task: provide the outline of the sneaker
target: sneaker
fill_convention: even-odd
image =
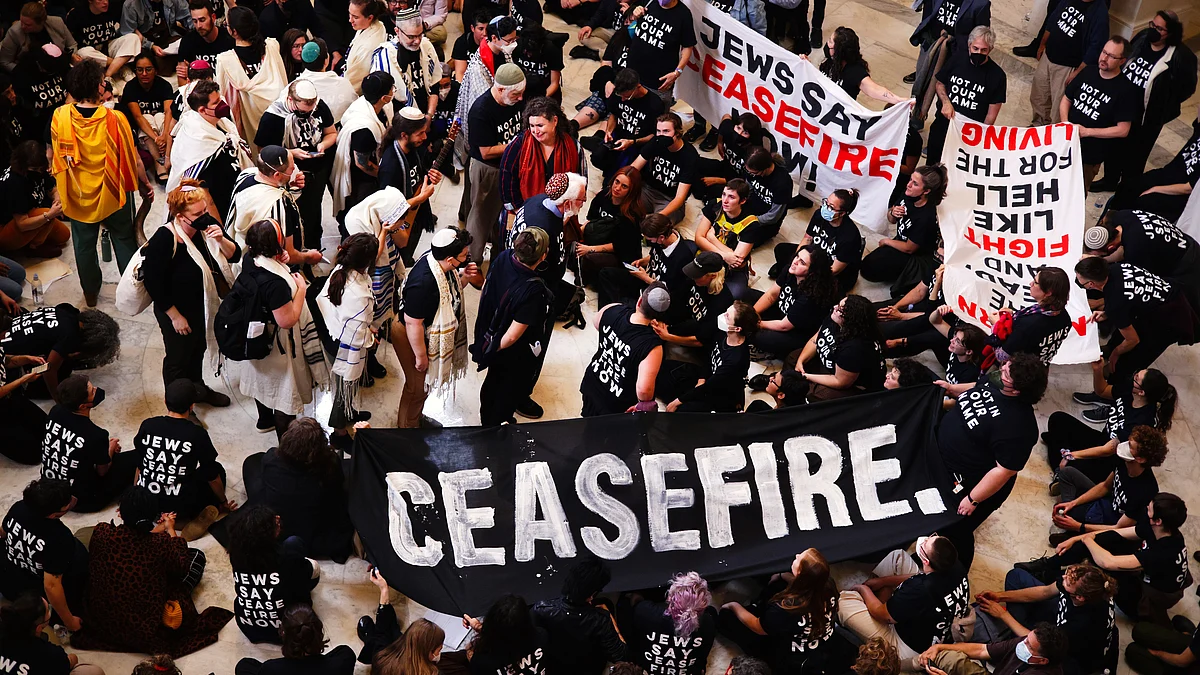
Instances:
[[[357,623],[357,634],[360,640],[365,643],[375,628],[375,623],[372,617],[368,616],[362,616]]]
[[[530,398],[526,398],[523,402],[519,403],[516,408],[516,413],[521,416],[528,419],[539,419],[544,415],[544,411],[542,407]]]
[[[822,29],[817,27],[811,29],[810,39],[810,43],[814,48],[818,48],[824,44]]]
[[[231,403],[230,397],[222,393],[216,391],[202,383],[196,385],[197,395],[196,403],[202,403],[214,407],[228,407]]]
[[[747,386],[751,392],[758,392],[765,391],[770,380],[771,376],[765,373],[761,373],[749,378],[747,382]]]
[[[1102,405],[1106,406],[1112,404],[1112,400],[1103,397],[1092,392],[1073,392],[1072,399],[1076,402],[1085,405]]]
[[[199,418],[194,409],[188,412],[188,420],[197,426],[203,429],[207,429],[206,424]]]
[[[1085,422],[1094,427],[1102,427],[1107,423],[1109,415],[1110,406],[1103,406],[1082,411],[1082,417]]]
[[[570,58],[598,61],[602,59],[599,51],[594,49],[589,48],[583,45],[578,45],[569,51]]]
[[[436,420],[421,413],[419,420],[419,428],[430,429],[438,429],[443,428],[443,424]]]
[[[906,84],[911,84],[915,83],[916,77],[916,73],[915,71],[903,77],[903,82]]]
[[[700,144],[699,149],[704,152],[714,150],[718,144],[719,136],[714,129],[708,133]]]
[[[257,422],[255,428],[260,433],[267,433],[275,431],[275,424],[273,419],[268,421],[260,420]]]
[[[1088,192],[1092,193],[1111,192],[1115,192],[1119,186],[1119,182],[1106,177],[1103,179],[1094,181],[1089,188]]]
[[[707,131],[707,123],[696,123],[684,134],[683,139],[685,143],[692,144],[701,138]]]
[[[1061,492],[1061,481],[1054,479],[1049,485],[1048,490],[1050,496],[1055,497],[1060,496]]]
[[[1043,556],[1032,560],[1015,564],[1013,568],[1024,570],[1044,583],[1049,584],[1054,583],[1059,575],[1060,569],[1056,558]]]
[[[194,541],[206,535],[210,526],[218,519],[219,512],[216,506],[209,505],[194,519],[185,525],[181,532],[181,536],[185,541],[190,542]]]

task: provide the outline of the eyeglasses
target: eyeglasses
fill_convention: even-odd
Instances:
[[[410,40],[417,40],[423,38],[423,33],[414,34],[410,34],[405,31],[401,28],[397,27],[397,30],[401,35]]]
[[[832,206],[832,205],[827,198],[822,200],[822,206],[827,207],[836,213],[844,211],[842,209],[836,208]]]
[[[144,73],[148,74],[156,71],[156,67],[150,66],[152,67],[136,67],[135,70],[136,73]]]
[[[1105,49],[1102,53],[1110,59],[1117,60],[1122,60],[1125,58],[1124,55],[1116,55],[1112,54]]]
[[[501,37],[498,38],[502,44],[507,45],[515,44],[517,42],[517,38],[510,39]]]

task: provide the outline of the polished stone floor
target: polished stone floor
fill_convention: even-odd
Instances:
[[[115,314],[122,327],[122,354],[117,362],[90,374],[109,396],[92,417],[129,447],[142,419],[164,413],[160,367],[163,351],[160,333],[151,314],[131,318],[116,313],[112,303],[118,275],[114,264],[107,263],[100,307]],[[1045,489],[1050,472],[1039,446],[1019,478],[1012,499],[978,531],[978,555],[970,578],[974,592],[999,588],[1011,564],[1043,553],[1052,501]],[[919,16],[909,9],[910,0],[829,0],[825,34],[841,24],[853,27],[859,33],[873,79],[901,94],[908,90],[900,79],[911,70],[918,51],[907,42]],[[1157,474],[1161,486],[1197,504],[1200,467],[1192,424],[1200,426],[1200,377],[1200,350],[1174,347],[1157,363],[1179,390],[1181,406],[1169,436],[1171,454]],[[331,643],[360,647],[354,628],[359,616],[374,610],[377,593],[367,580],[367,563],[353,558],[344,565],[322,563],[323,577],[312,597]],[[595,332],[556,329],[546,366],[533,396],[545,407],[547,420],[577,416],[580,406],[578,383],[596,345]],[[1034,61],[1013,57],[1010,47],[1028,42],[1036,24],[1026,22],[1027,1],[993,2],[993,24],[1000,37],[994,57],[1008,74],[1008,99],[998,123],[1025,124],[1031,119],[1026,95]],[[199,411],[229,472],[231,495],[242,502],[241,463],[247,455],[268,449],[275,436],[253,434],[254,402],[235,396],[232,408]],[[219,643],[180,661],[186,675],[231,674],[237,660],[248,655],[260,659],[279,657],[278,648],[251,645],[232,622],[221,632]],[[208,553],[209,567],[196,595],[198,605],[232,607],[232,581],[227,554],[210,536],[194,543]],[[1053,411],[1080,412],[1070,399],[1071,392],[1090,386],[1090,370],[1084,365],[1053,368],[1049,393],[1037,409],[1042,425]],[[479,374],[472,372],[448,401],[430,401],[425,412],[451,426],[477,424]],[[1166,126],[1150,163],[1156,167],[1166,162],[1187,140],[1200,95],[1186,103],[1182,117]],[[399,377],[391,375],[366,392],[364,408],[374,412],[379,425],[393,419],[400,388]],[[6,511],[38,469],[18,466],[0,457],[0,510]],[[581,100],[595,62],[568,60],[562,77],[569,107]],[[125,675],[142,656],[130,654],[80,653],[81,661],[102,665],[110,675]],[[444,183],[433,200],[443,225],[454,221],[461,188]],[[55,283],[47,292],[48,301],[82,304],[82,295],[73,276]],[[793,211],[785,223],[779,239],[795,241],[811,214]],[[94,524],[97,520],[115,518],[115,508],[98,515],[68,515],[63,519],[73,528]],[[722,673],[734,652],[720,643],[710,658],[710,672]],[[396,602],[402,625],[422,615],[426,609],[398,597]],[[1200,547],[1200,517],[1194,517],[1184,528],[1191,547]],[[1195,597],[1189,591],[1175,610],[1200,619]],[[884,286],[862,282],[858,291],[876,300],[886,296]],[[836,567],[838,578],[861,577],[865,570],[845,563]],[[754,267],[764,272],[770,263],[770,246],[754,254]],[[548,26],[572,33],[567,49],[576,44],[573,31],[548,14]],[[150,224],[161,220],[163,195],[159,189]],[[327,396],[318,400],[315,413],[323,419],[331,402]],[[685,229],[697,218],[700,206],[690,201]],[[450,17],[451,42],[460,30],[458,14]],[[719,591],[718,597],[736,598],[737,583]],[[383,360],[395,374],[400,371],[391,353]],[[235,388],[211,378],[209,383],[228,393]],[[595,296],[590,294],[584,314],[596,311]],[[1129,640],[1129,622],[1122,622],[1122,643]],[[326,218],[326,232],[337,236],[332,218]],[[1087,209],[1095,217],[1096,199],[1090,196]],[[478,293],[468,290],[472,312]],[[755,285],[764,287],[771,282],[760,275]],[[867,232],[871,247],[879,237]],[[70,251],[64,258],[74,267]]]

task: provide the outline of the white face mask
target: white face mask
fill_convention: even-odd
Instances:
[[[511,57],[517,47],[516,42],[511,44],[505,44],[500,47],[501,51],[507,56]]]
[[[718,330],[724,332],[728,332],[730,326],[727,318],[725,314],[719,314],[716,319],[716,323]]]
[[[114,100],[110,100],[103,103],[104,107],[105,107],[111,110],[116,108],[115,107],[118,102]]]

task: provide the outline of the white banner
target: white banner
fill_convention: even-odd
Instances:
[[[1072,124],[1059,124],[1032,128],[988,126],[958,117],[953,118],[944,153],[949,176],[948,194],[938,210],[945,251],[944,294],[957,316],[989,332],[1000,308],[1018,309],[1034,304],[1028,288],[1036,269],[1044,265],[1062,268],[1073,282],[1067,309],[1074,328],[1052,362],[1062,364],[1089,362],[1099,359],[1098,333],[1090,314],[1085,291],[1074,284],[1074,266],[1081,257],[1085,202],[1078,137]]]
[[[703,0],[683,0],[692,12],[697,40],[693,56],[676,86],[676,95],[714,124],[733,109],[756,114],[779,143],[779,152],[786,158],[801,154],[800,164],[792,174],[800,192],[817,202],[838,188],[858,188],[862,195],[852,217],[854,221],[881,233],[888,229],[886,210],[902,157],[909,116],[909,106],[899,104],[883,112],[872,111],[857,103],[813,64],[770,41]]]

